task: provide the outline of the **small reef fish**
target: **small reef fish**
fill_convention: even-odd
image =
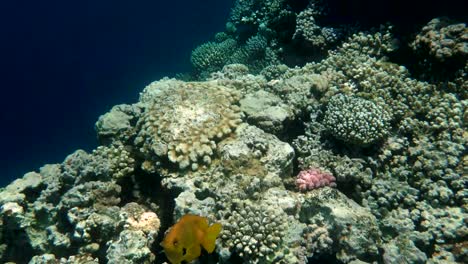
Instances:
[[[171,227],[171,228],[160,245],[164,248],[165,253],[167,257],[172,264],[179,264],[183,261],[189,262],[198,258],[201,254],[201,245],[209,253],[213,252],[215,248],[215,242],[220,232],[222,227],[220,223],[215,223],[209,226],[207,218],[191,214],[187,214],[180,218],[178,222]]]

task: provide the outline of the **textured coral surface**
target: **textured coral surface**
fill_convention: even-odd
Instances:
[[[139,123],[140,129],[137,139],[138,144],[142,143],[141,151],[151,160],[152,156],[168,158],[172,163],[177,163],[180,169],[184,169],[190,166],[194,171],[202,164],[209,165],[216,148],[216,142],[230,134],[240,122],[240,110],[235,104],[238,100],[238,94],[233,90],[211,83],[180,83],[174,82],[165,87],[159,89],[158,84],[150,85],[146,88],[146,93],[150,94],[152,90],[157,89],[148,104]]]

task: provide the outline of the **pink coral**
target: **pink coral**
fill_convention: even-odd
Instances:
[[[296,185],[300,191],[305,191],[314,189],[326,186],[335,187],[336,185],[335,181],[336,181],[335,177],[330,173],[324,172],[319,169],[313,168],[309,168],[308,170],[304,170],[300,172],[297,176],[296,181]]]

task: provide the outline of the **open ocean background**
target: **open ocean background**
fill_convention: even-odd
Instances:
[[[0,75],[1,79],[0,114],[0,186],[4,186],[14,179],[47,163],[60,163],[69,154],[78,149],[92,150],[97,143],[94,127],[96,119],[116,104],[136,102],[140,91],[152,81],[190,70],[190,52],[198,45],[208,40],[217,32],[223,30],[232,4],[232,0],[174,1],[157,1],[143,0],[138,2],[119,0],[46,1],[17,0],[2,2],[0,10]]]

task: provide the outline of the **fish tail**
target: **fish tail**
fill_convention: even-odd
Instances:
[[[202,244],[205,249],[208,253],[212,253],[214,251],[216,239],[221,231],[222,227],[223,226],[219,223],[215,223],[208,227],[207,232]]]

